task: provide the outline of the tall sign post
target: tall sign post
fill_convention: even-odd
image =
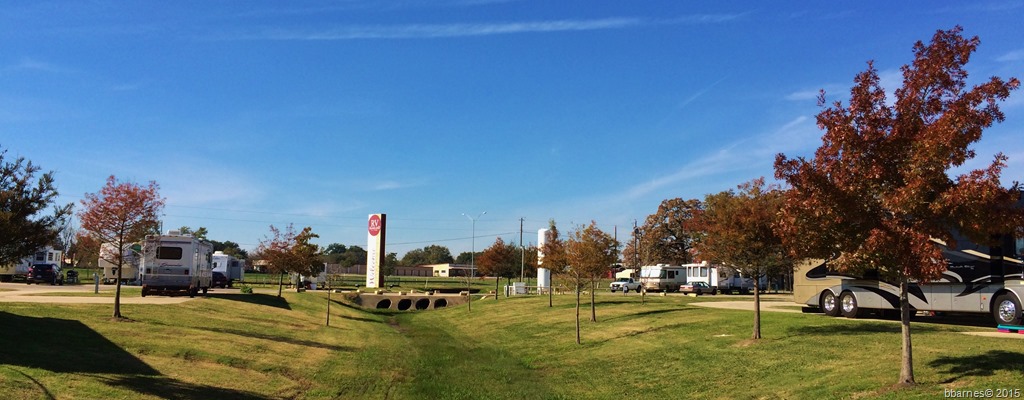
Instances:
[[[386,214],[370,214],[368,220],[368,237],[366,277],[366,288],[376,288],[381,287],[382,283],[381,275],[383,262],[386,258],[385,248],[386,218]]]

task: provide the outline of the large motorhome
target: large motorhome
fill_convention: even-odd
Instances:
[[[188,235],[183,235],[176,231],[171,231],[166,235],[148,235],[142,246],[144,256],[140,266],[141,273],[142,295],[182,292],[195,296],[200,290],[205,294],[211,286],[212,272],[212,245]]]
[[[921,311],[977,313],[991,313],[998,324],[1018,325],[1022,323],[1021,301],[1024,297],[1024,276],[1022,272],[1021,241],[1003,240],[1002,246],[989,248],[971,243],[964,238],[958,238],[956,247],[952,248],[937,239],[931,240],[940,247],[948,265],[940,279],[929,283],[910,283],[909,299],[912,310]],[[841,274],[830,268],[826,262],[819,260],[807,262],[797,267],[794,284],[794,301],[819,309],[829,316],[857,317],[867,310],[899,310],[899,287],[897,283],[878,280],[877,273]]]
[[[674,291],[678,291],[680,285],[686,283],[687,268],[683,266],[662,264],[647,266],[642,266],[640,273],[640,280],[646,290],[665,291],[665,292]]]
[[[47,246],[20,260],[16,263],[4,266],[0,266],[0,281],[7,282],[11,282],[15,280],[25,280],[31,267],[37,264],[49,264],[62,265],[63,256],[63,252],[50,246]]]
[[[118,265],[110,261],[115,259],[117,248],[115,244],[111,243],[103,243],[100,248],[98,264],[103,270],[102,283],[107,284],[116,283]],[[132,249],[133,244],[128,244],[122,251],[123,262],[121,274],[121,279],[122,283],[140,280],[139,267],[140,260],[137,253]]]

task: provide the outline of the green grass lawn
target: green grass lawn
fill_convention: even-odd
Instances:
[[[1024,368],[1024,340],[967,336],[959,331],[994,329],[923,323],[914,323],[914,354],[918,386],[908,389],[891,389],[899,370],[899,325],[890,321],[834,319],[812,314],[763,313],[763,340],[750,342],[751,313],[692,306],[705,298],[648,296],[646,306],[637,297],[598,293],[598,323],[588,322],[589,308],[583,308],[583,345],[574,344],[573,295],[555,296],[555,306],[549,309],[546,296],[474,301],[472,313],[464,306],[421,312],[367,312],[333,295],[330,327],[326,327],[326,292],[286,292],[283,299],[264,294],[215,294],[177,305],[122,305],[122,313],[132,321],[111,321],[109,305],[65,305],[0,303],[0,340],[7,345],[0,355],[0,393],[11,399],[81,398],[266,399],[293,398],[483,399],[760,398],[940,398],[944,389],[1021,388]]]

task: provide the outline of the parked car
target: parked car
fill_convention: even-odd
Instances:
[[[707,294],[711,294],[713,295],[717,294],[717,290],[709,286],[707,283],[698,281],[698,282],[687,283],[680,285],[679,292],[684,293],[691,293],[699,295]]]
[[[217,271],[212,271],[212,280],[211,287],[215,287],[226,288],[232,286],[232,282],[227,276],[222,273]]]
[[[63,285],[64,280],[61,274],[61,270],[59,266],[55,264],[34,264],[29,270],[27,277],[27,284],[38,283],[48,283],[52,285]]]
[[[633,291],[640,292],[640,283],[635,281],[633,278],[620,278],[615,281],[611,282],[610,287],[610,291],[613,292],[621,291],[626,292]]]

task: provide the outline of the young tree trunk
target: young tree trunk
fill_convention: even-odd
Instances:
[[[581,344],[580,323],[580,307],[581,303],[580,296],[581,298],[580,288],[578,284],[576,287],[576,305],[575,309],[576,313],[575,321],[576,339],[576,344]]]
[[[553,283],[551,279],[549,277],[549,285],[547,288],[547,290],[549,294],[549,308],[553,307],[553,302],[552,304],[553,296]]]
[[[123,263],[118,265],[116,280],[115,299],[114,303],[113,318],[122,318],[120,310],[121,281],[122,275]]]
[[[283,285],[283,273],[280,273],[279,276],[279,289],[278,296],[279,298],[282,297]]]
[[[495,276],[495,299],[497,302],[499,295],[499,289],[500,277]]]
[[[901,324],[902,346],[902,359],[900,375],[898,383],[901,384],[911,385],[916,384],[913,371],[912,348],[910,326],[910,307],[908,293],[909,285],[907,276],[900,277],[900,302]]]
[[[592,277],[591,284],[591,315],[590,322],[597,322],[596,315],[595,293],[596,291],[596,282]]]
[[[754,278],[754,319],[752,339],[761,339],[760,302],[760,289],[758,276]]]

